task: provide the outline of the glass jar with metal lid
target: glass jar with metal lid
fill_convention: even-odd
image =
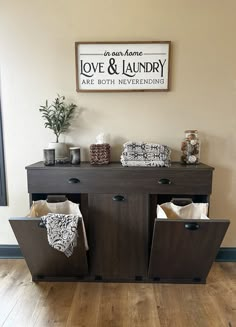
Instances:
[[[182,154],[181,155],[181,162],[185,164],[198,164],[200,159],[200,143],[197,130],[186,130],[185,133],[185,137],[182,142],[181,147]]]

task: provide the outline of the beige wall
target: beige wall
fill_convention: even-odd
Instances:
[[[235,18],[236,6],[235,0],[207,0],[203,1],[189,0],[172,0],[168,1],[152,0],[141,1],[133,0],[93,0],[47,0],[33,1],[28,0],[14,1],[0,0],[0,60],[6,168],[9,206],[0,208],[0,244],[10,244],[16,242],[8,223],[8,217],[24,215],[28,212],[28,201],[25,166],[42,159],[42,148],[55,137],[45,129],[38,108],[47,98],[51,100],[59,93],[64,95],[79,105],[80,112],[72,130],[65,138],[66,142],[80,145],[83,149],[83,159],[87,159],[87,149],[101,130],[110,133],[114,160],[119,158],[122,143],[128,140],[140,140],[165,143],[173,149],[173,159],[179,159],[180,145],[184,130],[190,128],[199,129],[202,141],[202,161],[215,167],[211,211],[211,217],[231,218],[231,225],[224,243],[225,246],[236,246],[236,164],[236,114],[236,43],[235,38],[236,22]],[[171,87],[170,92],[80,94],[75,92],[74,41],[149,41],[151,40],[172,40]]]

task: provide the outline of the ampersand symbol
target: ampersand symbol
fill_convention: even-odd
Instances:
[[[115,64],[115,60],[114,58],[110,58],[109,62],[108,73],[111,75],[115,74],[119,74],[117,71],[117,65]]]

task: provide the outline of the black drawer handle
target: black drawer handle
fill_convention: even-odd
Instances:
[[[125,200],[125,197],[121,195],[114,195],[112,198],[113,201],[119,201],[120,202]]]
[[[70,178],[68,181],[68,183],[73,184],[79,183],[81,181],[77,178]]]
[[[43,221],[40,221],[38,225],[38,227],[42,228],[46,228],[45,223],[44,225]]]
[[[186,223],[185,226],[185,228],[192,231],[197,230],[201,227],[200,226],[198,223]]]
[[[161,185],[167,184],[171,184],[171,181],[170,180],[166,178],[163,178],[158,180],[158,184],[163,184]]]

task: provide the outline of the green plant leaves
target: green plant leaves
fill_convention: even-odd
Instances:
[[[59,137],[61,133],[65,133],[67,131],[71,124],[71,119],[73,118],[74,112],[77,106],[78,105],[72,104],[65,104],[65,96],[62,96],[58,95],[58,97],[49,105],[47,99],[45,106],[40,106],[39,110],[42,114],[42,116],[45,121],[44,126],[52,130],[56,136],[56,142],[58,142]]]

